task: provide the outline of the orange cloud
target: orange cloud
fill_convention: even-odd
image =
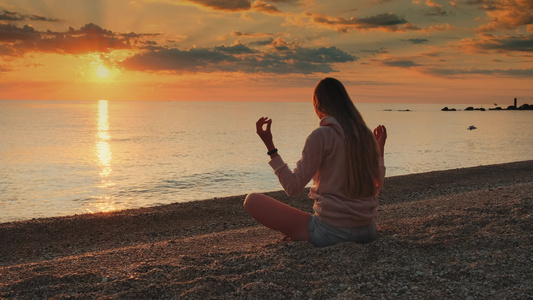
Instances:
[[[438,4],[432,0],[426,0],[425,4],[429,7],[430,7],[430,9],[426,14],[434,16],[440,15],[441,16],[447,15],[446,10],[445,12],[442,8],[442,5]]]
[[[255,10],[273,14],[281,13],[281,11],[277,9],[274,5],[269,4],[262,0],[257,0],[253,2],[252,7]]]
[[[423,31],[427,32],[444,31],[458,30],[459,28],[451,26],[449,23],[445,23],[447,24],[441,24],[429,26],[429,27],[423,30]]]
[[[528,31],[531,31],[531,26],[533,23],[533,1],[529,0],[502,0],[488,1],[482,0],[484,1],[474,1],[478,4],[482,4],[481,8],[485,10],[490,19],[488,24],[480,26],[477,30],[482,31],[507,30],[514,29],[521,26],[527,26]]]

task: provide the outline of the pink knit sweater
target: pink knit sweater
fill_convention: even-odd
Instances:
[[[377,212],[378,201],[376,196],[364,198],[350,198],[345,192],[344,181],[346,160],[345,155],[344,134],[341,126],[334,117],[324,117],[320,122],[320,127],[314,130],[307,139],[301,157],[293,171],[290,170],[286,163],[282,160],[281,156],[277,156],[269,162],[286,193],[290,196],[298,194],[312,178],[313,184],[310,190],[309,197],[314,199],[314,211],[318,218],[326,224],[339,227],[360,227],[372,223]],[[379,158],[381,174],[380,182],[383,184],[385,173],[385,168],[383,158]]]

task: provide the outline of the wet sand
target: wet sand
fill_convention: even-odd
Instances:
[[[244,195],[224,198],[107,213],[33,220],[0,224],[0,298],[17,299],[71,298],[174,299],[244,298],[249,299],[367,299],[423,299],[446,298],[479,299],[533,299],[533,161],[443,171],[386,178],[385,187],[381,192],[378,225],[379,239],[369,244],[363,245],[345,243],[320,249],[305,242],[289,242],[280,234],[260,226],[241,209]],[[272,192],[267,194],[310,212],[312,205],[305,191],[298,196],[288,197],[282,192]]]

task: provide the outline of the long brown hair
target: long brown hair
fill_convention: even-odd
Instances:
[[[315,89],[313,97],[313,103],[316,111],[320,112],[333,117],[339,122],[342,127],[345,137],[346,159],[347,163],[345,180],[346,192],[350,197],[368,197],[376,195],[380,187],[379,182],[380,171],[378,161],[379,155],[377,145],[372,132],[367,126],[361,115],[350,98],[344,86],[339,80],[332,78],[325,78],[318,83]]]

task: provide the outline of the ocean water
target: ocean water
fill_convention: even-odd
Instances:
[[[189,102],[54,101],[5,101],[0,102],[0,223],[35,218],[101,212],[179,202],[193,201],[247,193],[280,190],[280,185],[267,163],[266,149],[255,133],[255,121],[265,115],[273,119],[272,131],[279,152],[292,169],[299,158],[307,135],[319,124],[310,103]],[[372,104],[362,103],[357,105],[371,129],[381,123],[387,127],[388,133],[385,155],[388,176],[407,174],[533,159],[533,111],[470,111],[440,112],[443,106],[463,108],[469,105],[421,104]],[[477,129],[467,130],[473,124]]]

